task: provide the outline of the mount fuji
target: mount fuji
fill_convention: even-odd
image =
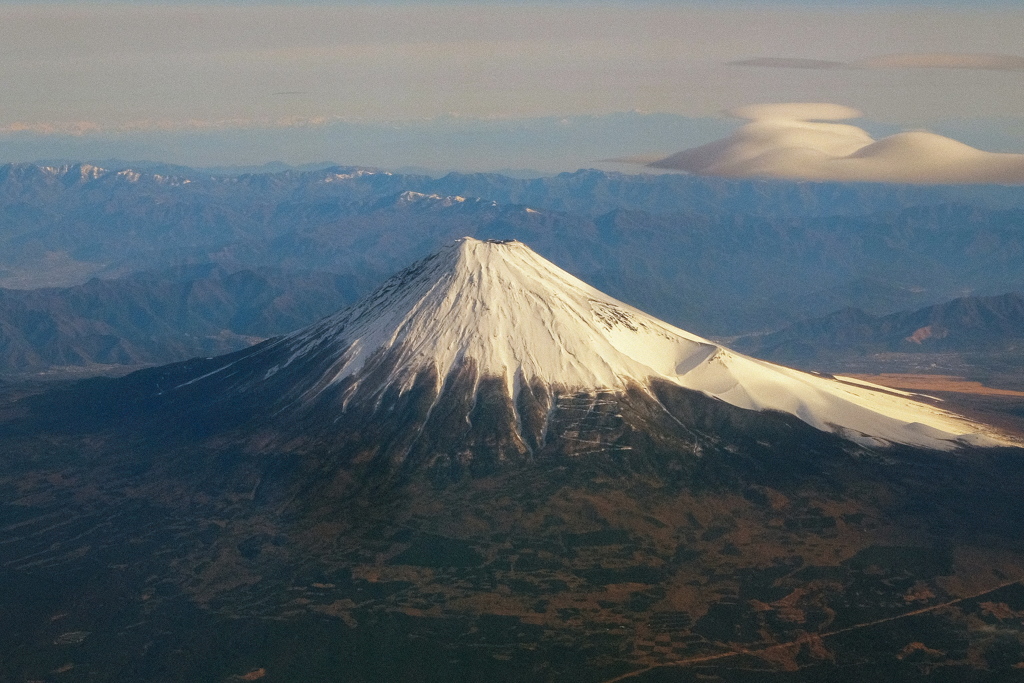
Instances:
[[[352,462],[371,461],[391,472],[427,467],[459,471],[536,458],[552,453],[635,450],[651,435],[693,454],[755,425],[770,429],[812,428],[864,448],[896,444],[941,450],[1012,445],[1012,440],[990,428],[943,410],[917,396],[847,378],[821,376],[750,358],[652,317],[585,284],[516,241],[482,241],[466,237],[399,272],[362,301],[311,326],[227,356],[192,361],[136,373],[116,386],[133,387],[120,395],[131,404],[107,412],[112,415],[136,414],[141,421],[169,415],[177,426],[184,417],[192,432],[208,438],[231,433],[250,440],[258,433],[263,448],[327,448],[344,450]],[[734,427],[714,426],[713,413]]]

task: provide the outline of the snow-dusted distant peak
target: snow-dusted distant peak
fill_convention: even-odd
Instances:
[[[339,182],[361,178],[365,176],[381,175],[388,176],[392,173],[372,171],[363,169],[359,169],[348,173],[330,173],[323,178],[321,182],[326,183]]]
[[[469,198],[457,195],[445,196],[432,193],[428,194],[412,191],[403,191],[394,202],[400,205],[409,204],[428,203],[433,206],[445,207],[449,207],[461,205],[476,205],[497,206],[497,202],[473,197]]]
[[[68,178],[72,178],[83,181],[94,180],[103,176],[110,172],[106,169],[88,164],[70,164],[59,166],[41,166],[40,169],[45,173],[55,177]]]
[[[470,361],[479,377],[502,379],[513,398],[524,383],[542,383],[556,390],[588,392],[650,387],[653,380],[662,380],[745,409],[787,412],[815,427],[866,444],[900,443],[935,448],[953,448],[959,443],[995,445],[1006,441],[992,430],[932,406],[872,385],[839,381],[747,357],[657,319],[603,293],[562,270],[518,241],[478,240],[466,236],[400,272],[359,303],[279,341],[273,348],[286,351],[287,361],[274,367],[268,375],[301,364],[302,359],[331,347],[336,358],[325,374],[308,383],[319,391],[347,379],[379,395],[386,387],[408,390],[424,371],[435,371],[440,391],[454,372]],[[372,362],[374,373],[365,372]]]
[[[76,164],[59,166],[42,166],[38,167],[42,173],[71,184],[79,182],[84,183],[93,181],[138,183],[144,181],[152,184],[170,186],[179,186],[188,184],[192,181],[184,177],[141,171],[130,168],[122,168],[118,170],[112,170],[88,164]]]

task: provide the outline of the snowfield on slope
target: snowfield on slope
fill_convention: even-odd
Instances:
[[[786,412],[815,427],[866,445],[905,444],[945,450],[968,444],[982,446],[1015,445],[995,430],[885,388],[862,382],[843,382],[747,357],[652,317],[589,286],[516,241],[483,241],[464,237],[394,276],[361,302],[276,342],[268,349],[287,350],[288,360],[274,367],[268,374],[280,372],[326,344],[337,350],[337,361],[312,384],[317,391],[351,377],[359,383],[375,382],[377,392],[396,386],[407,391],[421,372],[433,368],[441,384],[467,360],[476,364],[477,376],[502,378],[511,396],[516,397],[523,383],[541,382],[563,391],[623,390],[632,386],[649,387],[653,379],[660,379],[749,410]],[[389,357],[387,374],[362,375],[370,358]]]

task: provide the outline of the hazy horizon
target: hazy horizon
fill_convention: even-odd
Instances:
[[[631,154],[666,155],[720,138],[736,127],[721,112],[741,106],[769,102],[830,102],[862,110],[860,125],[874,134],[925,129],[991,152],[1024,152],[1024,8],[1012,3],[904,2],[631,3],[595,2],[389,2],[382,0],[333,4],[303,1],[269,3],[117,2],[79,1],[0,3],[0,83],[6,95],[0,103],[0,162],[59,157],[148,159],[195,166],[333,161],[348,164],[487,170],[528,167],[548,172],[600,165],[600,159]]]

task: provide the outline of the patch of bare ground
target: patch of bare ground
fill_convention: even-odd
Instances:
[[[879,374],[851,374],[847,376],[891,388],[923,392],[942,401],[941,407],[997,428],[1010,435],[1024,438],[1024,392],[987,386],[978,381],[968,380],[961,376],[918,374],[883,373]]]
[[[603,683],[615,683],[636,678],[656,669],[693,667],[715,661],[751,655],[773,664],[783,671],[794,672],[801,668],[794,657],[801,647],[809,645],[810,653],[816,660],[830,659],[834,656],[825,643],[832,637],[930,613],[947,610],[968,601],[977,599],[1018,583],[1020,578],[991,586],[979,593],[960,597],[899,614],[820,633],[802,633],[793,641],[781,643],[767,643],[750,647],[731,644],[729,651],[695,657],[680,658],[674,661],[655,663],[608,679]],[[920,647],[919,643],[909,643],[897,656],[901,659],[916,654],[945,656],[943,652]]]
[[[883,373],[874,375],[860,374],[848,375],[851,377],[881,385],[886,387],[916,391],[950,392],[991,396],[1008,396],[1024,398],[1024,392],[988,387],[977,381],[971,381],[962,377],[947,375]]]

